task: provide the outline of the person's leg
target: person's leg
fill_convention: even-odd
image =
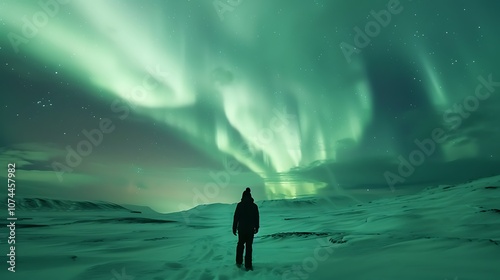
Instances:
[[[246,243],[245,262],[245,267],[247,268],[251,268],[253,267],[252,262],[253,241],[254,235],[253,233],[249,233],[246,237]]]
[[[236,251],[236,264],[242,264],[243,262],[243,254],[245,239],[244,241],[244,236],[240,233],[238,231],[238,241]]]

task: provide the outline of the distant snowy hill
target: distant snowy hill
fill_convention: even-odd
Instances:
[[[121,211],[132,211],[120,205],[108,202],[101,202],[79,201],[65,200],[42,198],[25,198],[15,197],[16,205],[16,210],[21,211],[104,211],[108,210]],[[6,205],[7,199],[3,199],[2,201],[4,208]]]

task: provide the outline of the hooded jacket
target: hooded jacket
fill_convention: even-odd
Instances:
[[[241,201],[237,205],[234,215],[232,228],[234,233],[238,228],[238,232],[243,233],[254,233],[255,229],[259,230],[259,213],[258,208],[250,194],[250,188],[247,188],[243,193]]]

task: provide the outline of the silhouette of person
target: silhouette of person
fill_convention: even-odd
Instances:
[[[238,241],[236,251],[236,266],[241,267],[243,260],[243,251],[246,247],[245,258],[245,267],[248,271],[253,269],[252,262],[252,246],[254,235],[258,232],[259,226],[259,213],[257,205],[255,204],[250,192],[250,188],[246,188],[242,195],[241,202],[238,203],[235,210],[232,229],[234,236],[238,231]]]

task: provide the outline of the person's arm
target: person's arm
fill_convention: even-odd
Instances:
[[[255,223],[254,233],[257,233],[259,229],[260,223],[259,211],[257,205],[255,205],[255,220],[254,225]]]
[[[235,236],[236,234],[236,230],[238,225],[239,219],[239,204],[237,204],[234,214],[233,219],[232,231]]]

